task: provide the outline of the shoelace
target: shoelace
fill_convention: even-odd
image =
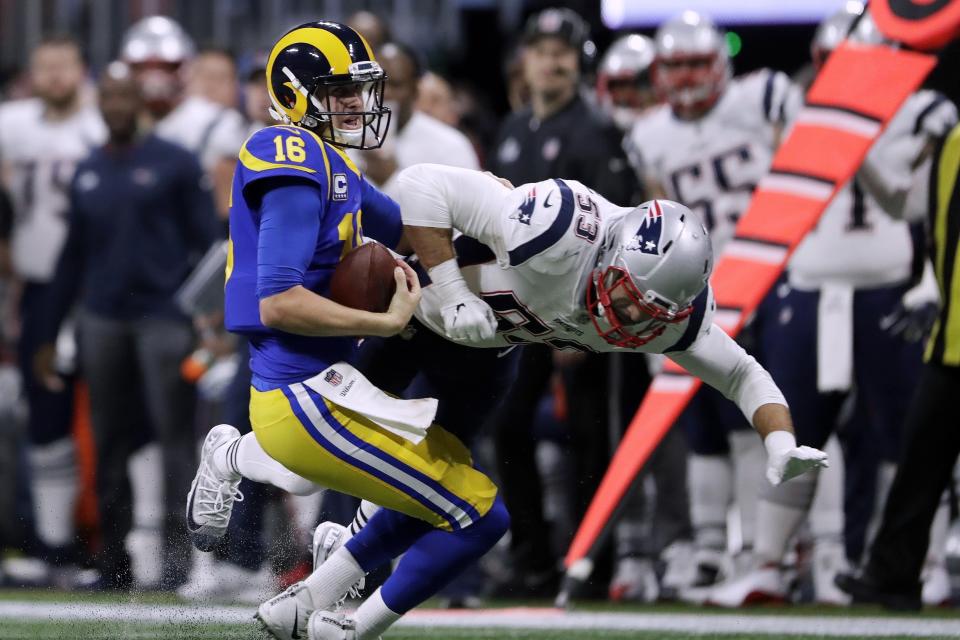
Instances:
[[[225,518],[225,512],[236,502],[241,502],[245,499],[242,493],[238,488],[239,481],[218,480],[208,466],[204,473],[200,474],[196,499],[194,505],[196,513],[194,517],[206,517],[210,519]]]

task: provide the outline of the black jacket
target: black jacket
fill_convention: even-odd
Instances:
[[[577,94],[570,103],[544,121],[535,118],[530,107],[511,115],[503,122],[490,158],[490,171],[509,180],[515,185],[555,178],[578,180],[614,203],[625,206],[633,205],[639,191],[636,176],[628,164],[622,145],[622,134],[612,123],[604,119]]]

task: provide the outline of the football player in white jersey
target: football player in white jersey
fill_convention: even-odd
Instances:
[[[86,70],[79,44],[68,38],[58,37],[42,41],[30,55],[30,76],[36,97],[0,104],[0,177],[11,195],[13,206],[12,259],[15,275],[21,281],[19,355],[19,365],[29,407],[29,454],[33,508],[37,533],[52,562],[68,560],[74,539],[73,513],[78,484],[74,445],[70,430],[73,406],[71,384],[55,393],[47,391],[33,373],[32,356],[39,345],[36,330],[43,305],[42,301],[67,234],[68,189],[76,164],[104,139],[104,125],[84,90]]]
[[[793,411],[799,441],[823,448],[837,426],[844,400],[856,389],[856,409],[845,432],[847,459],[874,475],[877,457],[882,461],[877,481],[877,504],[882,504],[893,476],[899,448],[899,434],[921,365],[919,335],[910,342],[888,330],[903,301],[930,299],[923,291],[936,292],[931,269],[924,270],[924,249],[913,242],[908,224],[890,217],[857,177],[846,184],[831,201],[815,229],[809,233],[790,260],[786,279],[760,309],[765,363],[783,390]],[[755,569],[714,588],[709,601],[724,607],[787,597],[787,582],[781,567],[789,542],[810,510],[810,525],[814,540],[813,558],[814,598],[822,603],[845,604],[850,599],[833,584],[833,576],[847,566],[844,542],[843,475],[840,464],[821,474],[810,474],[789,486],[764,489],[758,508]],[[940,94],[922,90],[909,97],[868,154],[872,165],[882,167],[889,183],[909,181],[914,163],[926,146],[957,123],[957,108]],[[851,3],[822,22],[811,46],[815,65],[820,65],[853,28],[851,38],[874,43],[880,37],[868,15],[861,19],[863,6]]]
[[[650,193],[682,202],[698,214],[711,232],[715,252],[719,254],[748,204],[758,181],[766,174],[783,129],[787,113],[796,108],[798,96],[784,73],[765,69],[734,79],[724,36],[707,17],[688,10],[663,24],[655,36],[656,55],[653,72],[654,84],[666,102],[639,117],[625,142],[628,154]],[[730,404],[710,389],[701,389],[679,420],[691,449],[688,472],[695,553],[690,570],[676,574],[676,583],[670,585],[684,598],[700,599],[703,589],[685,589],[713,583],[722,569],[728,574],[732,568],[725,555],[727,548],[726,527],[729,504],[735,495],[740,515],[742,545],[737,564],[748,561],[753,541],[756,489],[762,456],[747,426]],[[747,330],[744,337],[748,342],[753,333]]]
[[[218,210],[222,217],[226,218],[232,176],[239,150],[245,140],[246,128],[241,115],[234,109],[216,103],[197,93],[186,93],[184,87],[186,68],[195,55],[195,44],[176,21],[164,16],[149,16],[132,25],[125,34],[121,47],[121,59],[132,67],[142,87],[151,116],[156,120],[155,132],[164,139],[181,145],[197,154],[204,169],[212,177]]]
[[[766,477],[774,485],[827,463],[826,453],[807,447],[798,447],[791,432],[789,412],[777,387],[763,368],[713,322],[714,304],[708,282],[714,258],[708,232],[697,216],[685,206],[666,200],[651,201],[634,208],[616,206],[579,182],[555,179],[510,188],[487,173],[425,163],[405,169],[399,177],[401,208],[406,234],[419,258],[414,265],[423,285],[411,342],[426,334],[446,344],[446,376],[466,388],[485,385],[486,374],[473,356],[487,354],[494,362],[504,347],[534,342],[558,349],[590,352],[663,353],[734,401],[760,434],[767,451]],[[377,507],[365,501],[349,531],[333,523],[321,523],[314,536],[314,561],[317,568],[373,515]],[[421,368],[432,354],[423,348],[408,368]],[[450,401],[440,396],[440,408]],[[388,339],[402,345],[405,338]],[[463,234],[453,242],[453,231]]]
[[[658,100],[651,80],[651,68],[655,55],[655,46],[652,38],[639,34],[628,34],[614,41],[603,55],[598,68],[596,87],[597,102],[621,130],[629,132],[638,116],[656,104]]]

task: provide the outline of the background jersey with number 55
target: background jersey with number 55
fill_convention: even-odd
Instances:
[[[716,104],[703,116],[695,120],[683,120],[676,117],[668,104],[658,106],[637,120],[625,141],[628,156],[638,173],[645,181],[660,184],[668,198],[680,202],[699,214],[710,231],[716,256],[731,236],[737,220],[746,209],[756,185],[767,172],[784,122],[796,106],[799,97],[787,76],[781,72],[764,69],[732,80]]]

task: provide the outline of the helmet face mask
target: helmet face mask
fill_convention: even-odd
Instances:
[[[658,102],[652,83],[651,68],[655,54],[653,42],[647,37],[637,34],[630,34],[614,42],[601,59],[597,76],[596,92],[601,106],[621,129],[627,130],[641,113]]]
[[[617,266],[611,266],[603,270],[595,270],[591,276],[591,284],[587,290],[587,307],[594,325],[601,337],[614,346],[625,348],[635,348],[646,344],[661,335],[669,324],[680,322],[692,314],[692,303],[682,309],[674,311],[664,305],[654,292],[641,293],[627,271]],[[639,313],[637,320],[631,319],[628,309],[634,305]]]
[[[362,37],[344,25],[328,22],[316,22],[300,26],[289,32],[276,44],[268,62],[267,81],[272,105],[271,114],[276,120],[310,129],[322,139],[339,147],[363,149],[378,149],[386,138],[392,112],[383,103],[385,74]]]
[[[627,213],[608,228],[604,248],[586,286],[586,307],[596,330],[606,342],[621,348],[634,348],[644,345],[663,334],[668,326],[685,320],[693,311],[693,302],[706,286],[712,267],[712,247],[706,230],[699,218],[685,206],[668,200],[656,200],[644,203]]]
[[[709,110],[718,100],[726,86],[728,73],[726,63],[718,55],[677,55],[658,59],[656,70],[657,86],[676,113],[682,117],[695,117]]]
[[[732,75],[725,38],[709,19],[692,11],[687,11],[676,18],[670,20],[660,27],[655,38],[657,56],[654,66],[654,83],[659,93],[670,105],[676,115],[685,119],[695,119],[710,110],[723,94]]]

